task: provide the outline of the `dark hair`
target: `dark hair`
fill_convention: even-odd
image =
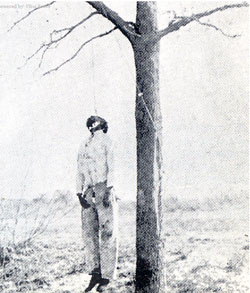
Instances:
[[[96,122],[100,122],[101,123],[97,126],[96,130],[102,129],[104,133],[107,133],[108,129],[108,124],[106,120],[98,116],[92,116],[87,119],[86,125],[88,129]]]

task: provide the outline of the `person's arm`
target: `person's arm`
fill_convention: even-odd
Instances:
[[[84,181],[84,175],[78,170],[77,169],[76,182],[76,193],[78,194],[82,194],[83,190],[84,183],[85,179]]]
[[[83,151],[81,147],[78,155],[77,164],[76,187],[76,195],[78,196],[81,206],[86,209],[87,207],[88,209],[91,205],[87,202],[85,194],[83,193],[84,189],[84,185],[85,179],[84,175],[82,172],[82,164],[84,164],[84,160]]]
[[[84,144],[81,144],[81,145],[78,152],[77,161],[77,166],[76,183],[76,193],[79,194],[83,192],[83,190],[85,178],[84,176],[82,167],[84,163]]]
[[[114,185],[114,153],[113,144],[111,140],[109,139],[106,147],[107,165],[108,169],[107,180],[107,187],[113,187]]]

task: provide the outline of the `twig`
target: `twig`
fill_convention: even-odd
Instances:
[[[217,12],[221,12],[226,10],[229,9],[245,7],[249,7],[249,4],[246,2],[242,2],[244,3],[236,4],[225,5],[221,7],[218,7],[214,9],[200,13],[185,17],[178,17],[176,16],[169,24],[165,29],[158,31],[157,36],[158,40],[159,39],[166,35],[175,31],[179,30],[180,28],[185,26],[193,21],[196,21],[203,17],[209,16]],[[180,20],[178,21],[174,21],[178,18],[180,18]]]
[[[37,10],[53,5],[56,1],[53,1],[49,3],[35,8],[27,13],[27,14],[17,21],[15,22],[14,23],[10,29],[9,28],[8,32],[12,30],[15,26],[28,17]]]
[[[56,67],[44,73],[43,76],[47,75],[53,72],[58,70],[59,69],[67,63],[74,59],[82,49],[83,47],[92,41],[96,39],[107,35],[111,33],[118,28],[116,27],[115,27],[109,31],[98,35],[93,37],[82,44],[79,48],[70,58],[66,60],[62,63]]]
[[[218,31],[220,32],[225,36],[231,38],[235,38],[241,36],[239,35],[231,35],[224,32],[223,31],[223,30],[212,24],[207,23],[203,22],[201,22],[201,21],[197,19],[196,21],[201,25],[206,26],[213,28]]]
[[[85,22],[94,15],[99,14],[98,12],[93,12],[76,24],[70,27],[52,31],[50,34],[50,41],[46,43],[44,43],[31,55],[26,59],[26,61],[19,69],[23,67],[36,55],[43,49],[44,49],[42,54],[41,59],[39,63],[39,68],[41,67],[44,57],[46,53],[53,45],[57,46],[61,40],[62,40],[67,37],[70,33]],[[54,36],[62,32],[66,32],[65,31],[67,32],[57,38],[53,39]]]
[[[17,225],[19,221],[19,215],[21,207],[21,204],[19,200],[18,202],[17,211],[15,216],[14,228],[12,232],[12,240],[15,246],[16,239],[16,235]]]

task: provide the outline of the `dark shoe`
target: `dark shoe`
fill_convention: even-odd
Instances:
[[[100,283],[100,282],[102,279],[100,275],[101,274],[97,274],[93,273],[92,276],[92,277],[88,286],[85,290],[85,292],[89,292],[90,291],[94,288],[96,284]]]
[[[103,288],[104,290],[105,288],[109,283],[109,279],[102,278],[99,280],[99,284],[96,290],[99,292],[103,292]]]

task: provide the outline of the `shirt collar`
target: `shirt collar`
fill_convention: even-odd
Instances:
[[[93,137],[97,137],[95,138],[103,136],[104,134],[102,130],[98,130],[95,132],[94,133]]]

